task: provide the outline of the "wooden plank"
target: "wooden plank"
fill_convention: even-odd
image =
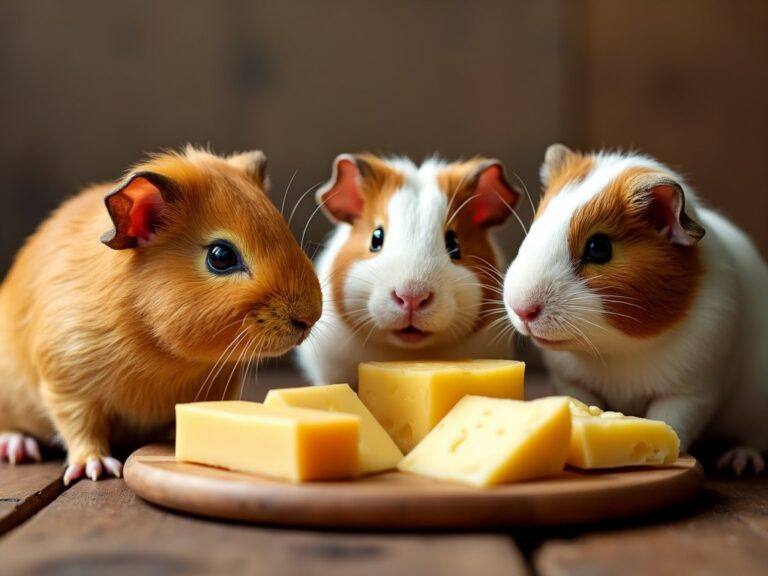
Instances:
[[[504,574],[508,576],[527,573],[527,566],[510,538],[498,535],[400,535],[322,532],[260,528],[213,522],[198,518],[176,515],[147,504],[134,495],[120,479],[97,482],[79,482],[28,522],[0,541],[3,575],[57,573],[86,575],[107,573],[218,574],[230,573],[343,575],[364,573],[368,576],[398,574]]]
[[[669,518],[659,517],[650,519],[658,525],[644,525],[638,528],[622,528],[613,525],[611,531],[604,531],[566,541],[553,541],[542,546],[534,557],[535,566],[542,575],[549,576],[580,574],[606,574],[619,573],[623,575],[695,573],[693,574],[716,574],[763,575],[768,564],[768,477],[737,480],[712,480],[707,482],[704,494],[697,504],[687,510],[683,516],[670,522]]]
[[[20,524],[58,496],[64,489],[61,479],[62,467],[61,462],[47,462],[42,464],[31,464],[12,466],[8,464],[0,464],[0,536]]]

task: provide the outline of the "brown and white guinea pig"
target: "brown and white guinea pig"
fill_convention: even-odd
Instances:
[[[337,227],[318,259],[317,269],[324,287],[324,313],[316,329],[298,351],[300,363],[313,383],[357,382],[357,367],[359,362],[429,358],[498,357],[512,354],[509,345],[501,339],[489,319],[495,304],[504,314],[500,299],[501,257],[490,231],[507,219],[520,194],[507,182],[502,165],[496,160],[477,158],[464,162],[449,163],[434,157],[417,166],[407,158],[381,158],[370,154],[354,155],[343,154],[335,159],[332,177],[317,193],[318,203]]]
[[[84,475],[96,480],[103,471],[119,476],[121,464],[110,456],[110,443],[122,443],[171,424],[176,403],[202,398],[220,399],[234,396],[238,387],[230,382],[238,360],[283,354],[304,339],[321,313],[322,298],[319,283],[310,262],[294,240],[284,220],[265,194],[265,156],[255,151],[222,158],[189,146],[184,153],[162,153],[134,167],[119,184],[96,185],[65,202],[23,246],[0,290],[0,432],[0,457],[13,462],[39,459],[38,442],[62,441],[69,453],[65,483]],[[211,371],[220,359],[218,374]]]
[[[681,176],[651,157],[607,152],[582,155],[558,144],[548,148],[541,171],[544,191],[535,219],[505,277],[504,298],[513,325],[542,349],[558,391],[607,408],[667,422],[677,431],[684,451],[698,438],[730,441],[733,448],[724,453],[718,464],[742,472],[747,466],[759,472],[765,466],[760,453],[768,448],[768,309],[768,267],[748,238],[722,215],[704,207]]]

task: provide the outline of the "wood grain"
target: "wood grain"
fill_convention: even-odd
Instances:
[[[683,566],[686,574],[715,574],[764,575],[768,564],[768,477],[757,478],[708,480],[700,499],[681,517],[660,516],[653,519],[653,523],[634,528],[627,526],[609,526],[607,530],[593,534],[572,537],[566,541],[553,540],[543,545],[533,557],[538,572],[545,576],[557,576],[585,574],[620,574],[628,576],[650,574],[679,574]]]
[[[29,464],[14,466],[7,464],[0,464],[0,535],[16,527],[54,499],[65,489],[61,481],[62,467],[61,462],[48,462],[41,464]]]
[[[39,574],[186,574],[269,574],[335,576],[362,574],[367,576],[439,574],[443,576],[474,574],[515,576],[527,573],[526,565],[511,539],[500,535],[392,535],[265,529],[216,522],[168,513],[143,502],[130,491],[120,479],[97,482],[79,482],[28,522],[0,541],[2,572],[5,576]]]
[[[522,527],[559,525],[600,521],[611,518],[629,517],[672,506],[693,496],[701,484],[703,473],[693,457],[682,457],[675,466],[652,469],[626,469],[621,471],[588,473],[569,471],[556,478],[478,489],[396,472],[366,477],[353,481],[294,484],[176,461],[170,445],[155,445],[139,449],[126,462],[125,475],[128,485],[142,497],[159,505],[196,514],[263,524],[381,529]]]

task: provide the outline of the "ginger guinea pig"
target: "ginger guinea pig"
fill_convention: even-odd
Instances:
[[[739,472],[748,467],[760,472],[765,464],[760,453],[768,448],[768,323],[768,267],[747,237],[723,216],[703,206],[681,176],[648,156],[615,153],[579,154],[559,144],[548,148],[541,171],[544,191],[535,219],[505,277],[504,298],[512,324],[541,348],[559,393],[572,395],[586,403],[667,422],[677,431],[684,451],[698,438],[730,441],[732,448],[721,456],[719,464]]]
[[[335,160],[332,177],[317,193],[318,203],[337,227],[317,260],[317,269],[324,287],[324,313],[314,332],[298,350],[301,365],[313,383],[356,382],[359,362],[431,358],[499,357],[511,355],[510,346],[499,337],[488,317],[503,308],[500,301],[500,254],[491,236],[491,229],[505,222],[520,195],[507,181],[499,161],[477,158],[466,162],[448,163],[434,157],[417,166],[407,158],[384,159],[373,155],[344,155]]]
[[[204,399],[232,398],[239,387],[232,380],[238,362],[284,353],[303,340],[321,313],[322,298],[319,283],[310,262],[294,240],[284,220],[265,194],[265,157],[258,151],[222,158],[189,146],[184,153],[162,153],[134,167],[120,183],[92,186],[63,204],[23,246],[0,290],[0,442],[0,457],[13,462],[39,459],[38,441],[61,441],[69,452],[65,483],[84,475],[96,480],[103,471],[120,476],[121,464],[110,456],[110,443],[129,442],[173,423],[175,403]]]

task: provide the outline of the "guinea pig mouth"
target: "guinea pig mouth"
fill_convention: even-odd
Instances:
[[[422,342],[431,336],[431,332],[424,331],[412,325],[406,327],[398,330],[394,330],[393,333],[397,339],[403,342],[412,344],[413,343],[418,343]]]
[[[571,340],[565,339],[557,340],[544,338],[531,333],[531,337],[536,344],[541,347],[550,347],[555,348],[560,346],[565,345],[571,342]]]

